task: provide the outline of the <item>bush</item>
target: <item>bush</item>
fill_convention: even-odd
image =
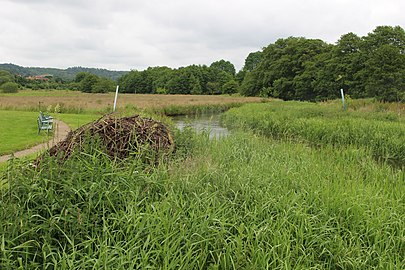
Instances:
[[[239,84],[234,80],[230,80],[232,81],[229,81],[222,86],[222,93],[225,94],[230,94],[237,93],[238,91]]]
[[[0,90],[4,93],[17,93],[18,91],[18,84],[13,82],[7,82],[1,85],[0,86]]]
[[[115,87],[114,88],[114,83],[113,81],[106,78],[99,78],[97,82],[92,86],[92,93],[102,93],[113,92]]]

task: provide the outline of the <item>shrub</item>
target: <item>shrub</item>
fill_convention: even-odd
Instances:
[[[13,82],[7,82],[1,85],[0,86],[0,90],[4,93],[17,93],[18,91],[18,84]]]

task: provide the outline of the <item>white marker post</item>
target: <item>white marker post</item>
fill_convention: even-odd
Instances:
[[[114,103],[113,111],[117,110],[116,109],[117,98],[118,96],[119,85],[117,85],[116,90],[115,96]]]
[[[342,101],[344,111],[345,110],[346,110],[345,100],[344,95],[343,89],[340,89]]]

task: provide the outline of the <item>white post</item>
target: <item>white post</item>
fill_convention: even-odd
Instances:
[[[116,109],[117,98],[118,96],[119,85],[117,85],[116,90],[115,96],[114,103],[113,111],[117,110]]]
[[[343,89],[340,89],[341,95],[342,100],[343,108],[346,109],[345,101]]]

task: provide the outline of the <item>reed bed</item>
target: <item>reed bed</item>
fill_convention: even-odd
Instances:
[[[371,112],[363,113],[359,111],[342,111],[335,105],[294,102],[272,102],[265,104],[249,104],[229,111],[224,114],[223,121],[227,126],[249,130],[253,130],[257,133],[271,137],[306,142],[318,146],[328,145],[343,146],[349,145],[369,149],[372,155],[379,160],[389,162],[401,167],[405,167],[405,126],[404,117],[391,112]]]
[[[14,159],[9,162],[7,172],[1,175],[0,179],[7,182],[7,188],[0,190],[0,269],[251,269],[402,269],[405,262],[405,189],[404,172],[376,162],[370,158],[369,150],[350,146],[311,148],[305,144],[276,141],[249,133],[237,133],[220,140],[209,140],[208,134],[197,135],[187,129],[175,135],[177,150],[171,161],[155,166],[146,165],[137,159],[117,164],[99,150],[85,155],[77,152],[60,167],[54,158],[45,159],[40,171],[32,169],[25,163]]]

